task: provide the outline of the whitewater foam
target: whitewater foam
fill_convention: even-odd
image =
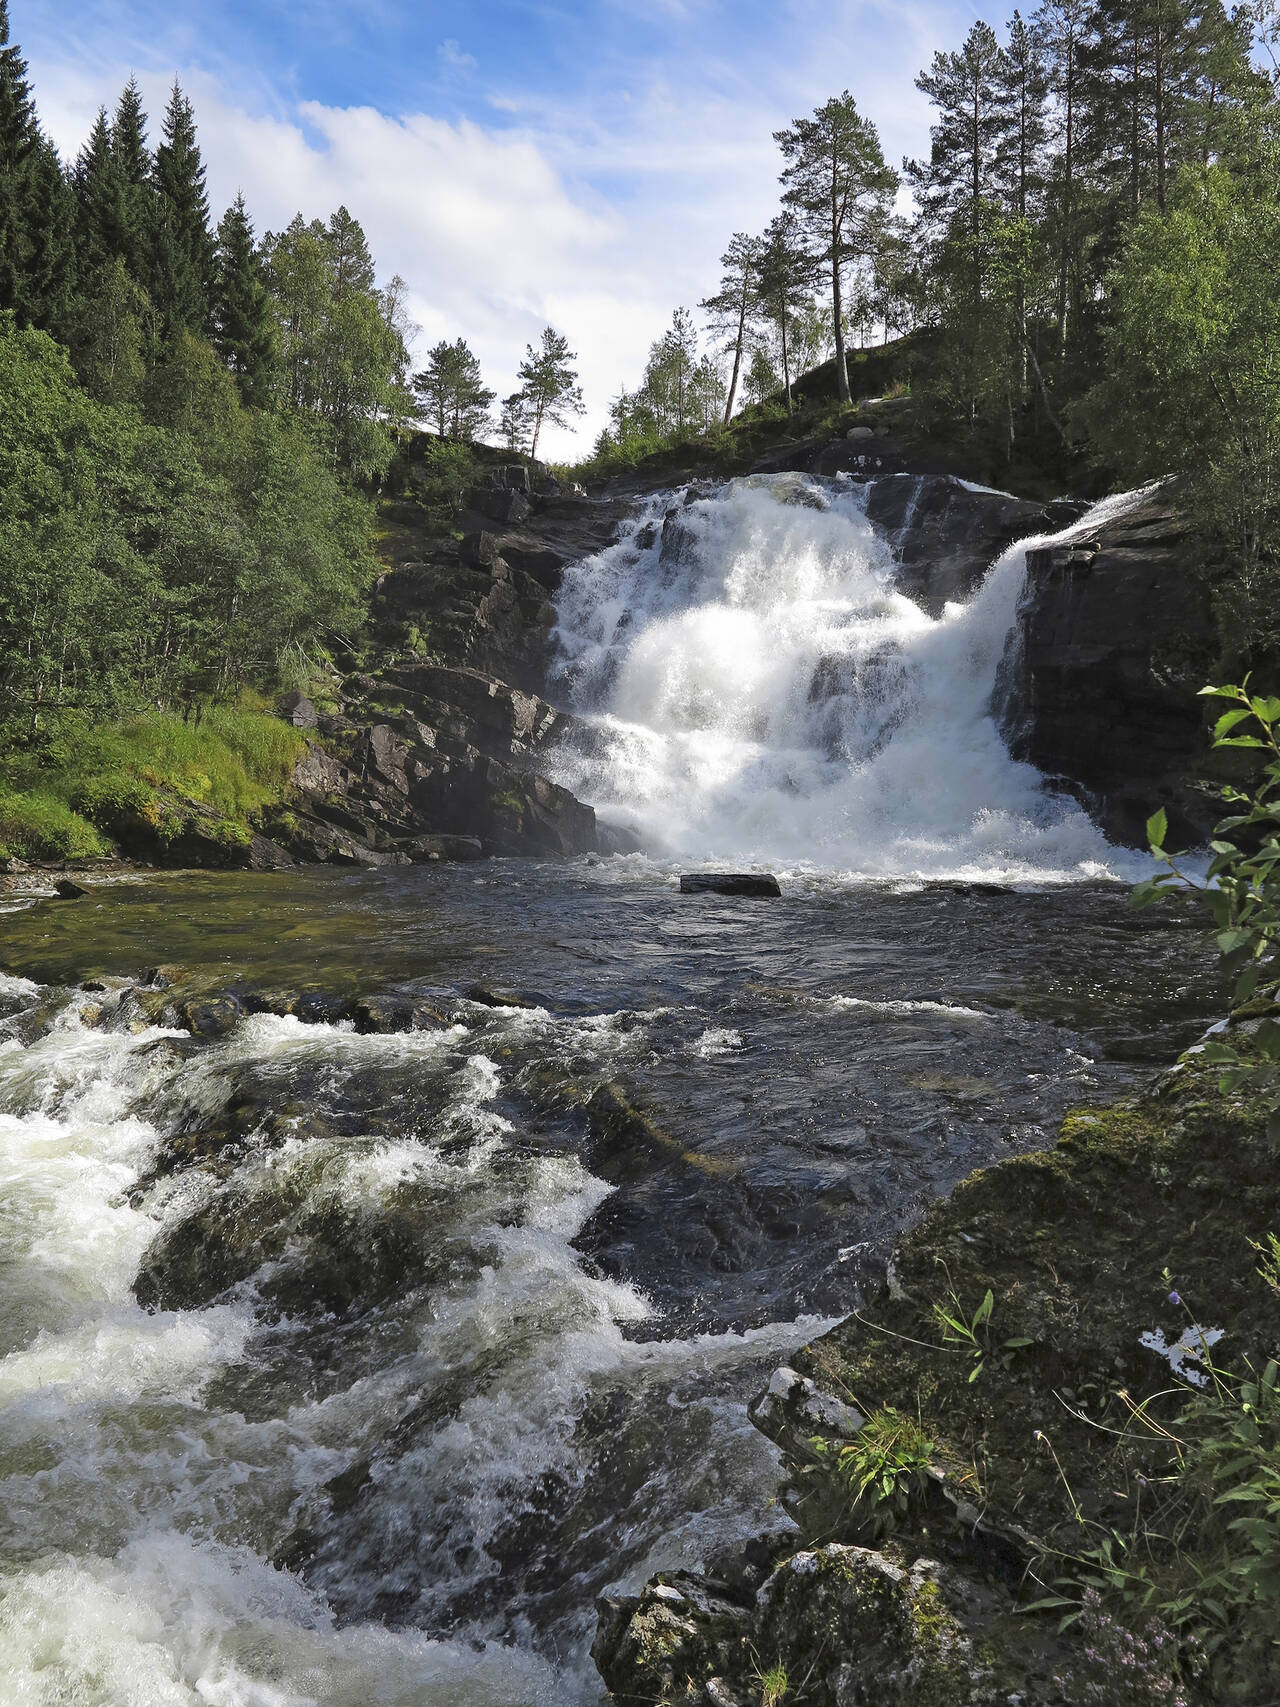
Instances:
[[[893,552],[864,514],[865,487],[793,474],[737,480],[679,507],[670,493],[654,498],[617,544],[566,571],[559,600],[557,636],[564,686],[582,722],[555,760],[555,778],[597,806],[602,820],[636,833],[650,857],[685,864],[786,864],[881,878],[924,877],[1046,882],[1132,875],[1142,862],[1112,847],[1076,802],[1046,792],[1036,770],[1011,759],[991,709],[997,672],[1013,623],[1029,548],[1087,531],[1136,500],[1132,495],[1107,500],[1063,533],[1023,541],[998,557],[974,598],[934,619],[895,588]]]

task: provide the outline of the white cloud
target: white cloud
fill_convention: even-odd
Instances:
[[[473,55],[463,50],[456,38],[449,38],[439,44],[436,50],[437,59],[443,67],[456,72],[466,72],[476,69],[478,62]]]

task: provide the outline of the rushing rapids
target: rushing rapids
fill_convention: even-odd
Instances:
[[[558,778],[661,858],[784,861],[857,874],[1045,881],[1094,877],[1129,867],[1073,801],[1047,794],[1036,771],[1011,760],[993,714],[993,697],[1025,570],[1026,540],[1004,552],[968,604],[949,604],[937,620],[896,589],[892,546],[864,517],[866,488],[846,479],[780,473],[740,479],[679,504],[672,494],[658,495],[618,544],[567,572],[559,605],[563,677],[586,726],[562,758]],[[1135,500],[1129,496],[1108,500],[1056,539],[1067,540]]]
[[[737,484],[678,509],[659,502],[618,545],[568,577],[560,630],[582,731],[560,761],[573,787],[642,837],[650,854],[590,863],[167,877],[96,888],[84,902],[23,904],[4,915],[6,963],[28,975],[0,977],[0,1687],[5,1702],[84,1707],[508,1707],[599,1701],[589,1650],[596,1595],[708,1557],[739,1535],[781,1526],[775,1451],[746,1422],[745,1401],[801,1341],[855,1304],[904,1221],[976,1166],[1047,1142],[1069,1103],[1117,1090],[1202,1024],[1216,1001],[1189,921],[1133,916],[1118,885],[1073,882],[1123,867],[1086,818],[1005,755],[989,709],[1019,581],[1019,555],[1006,554],[972,603],[933,621],[893,589],[891,552],[866,523],[855,488],[791,476]],[[669,860],[756,859],[789,870],[779,902],[678,895]],[[163,961],[205,992],[238,987],[225,1023],[195,1037],[145,969]],[[341,1016],[345,998],[393,991],[417,1028],[384,1033]],[[1022,879],[1017,890],[928,878]],[[315,990],[286,1013],[270,991]]]

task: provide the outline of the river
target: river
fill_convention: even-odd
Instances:
[[[514,860],[381,871],[145,876],[5,913],[0,984],[0,1699],[52,1707],[303,1707],[596,1703],[601,1695],[588,1655],[596,1595],[708,1557],[741,1535],[783,1526],[775,1450],[746,1422],[745,1401],[798,1345],[860,1302],[900,1228],[973,1168],[1049,1143],[1066,1107],[1123,1093],[1193,1037],[1222,1002],[1195,914],[1136,915],[1125,893],[1136,859],[1108,847],[1082,811],[1008,759],[990,711],[1022,570],[1007,553],[973,601],[932,620],[892,589],[892,556],[862,518],[856,490],[782,477],[697,497],[660,533],[670,501],[657,500],[618,546],[569,575],[561,602],[562,690],[581,714],[558,771],[645,851],[550,865]],[[678,870],[726,861],[778,870],[781,901],[679,895]],[[164,980],[238,996],[242,1012],[220,1035],[192,1038],[165,1010]],[[375,1032],[339,1015],[355,996],[417,1003],[417,1029]]]

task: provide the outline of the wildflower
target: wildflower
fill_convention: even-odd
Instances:
[[[1168,1302],[1174,1305],[1180,1305],[1182,1301],[1177,1290],[1168,1292]]]

